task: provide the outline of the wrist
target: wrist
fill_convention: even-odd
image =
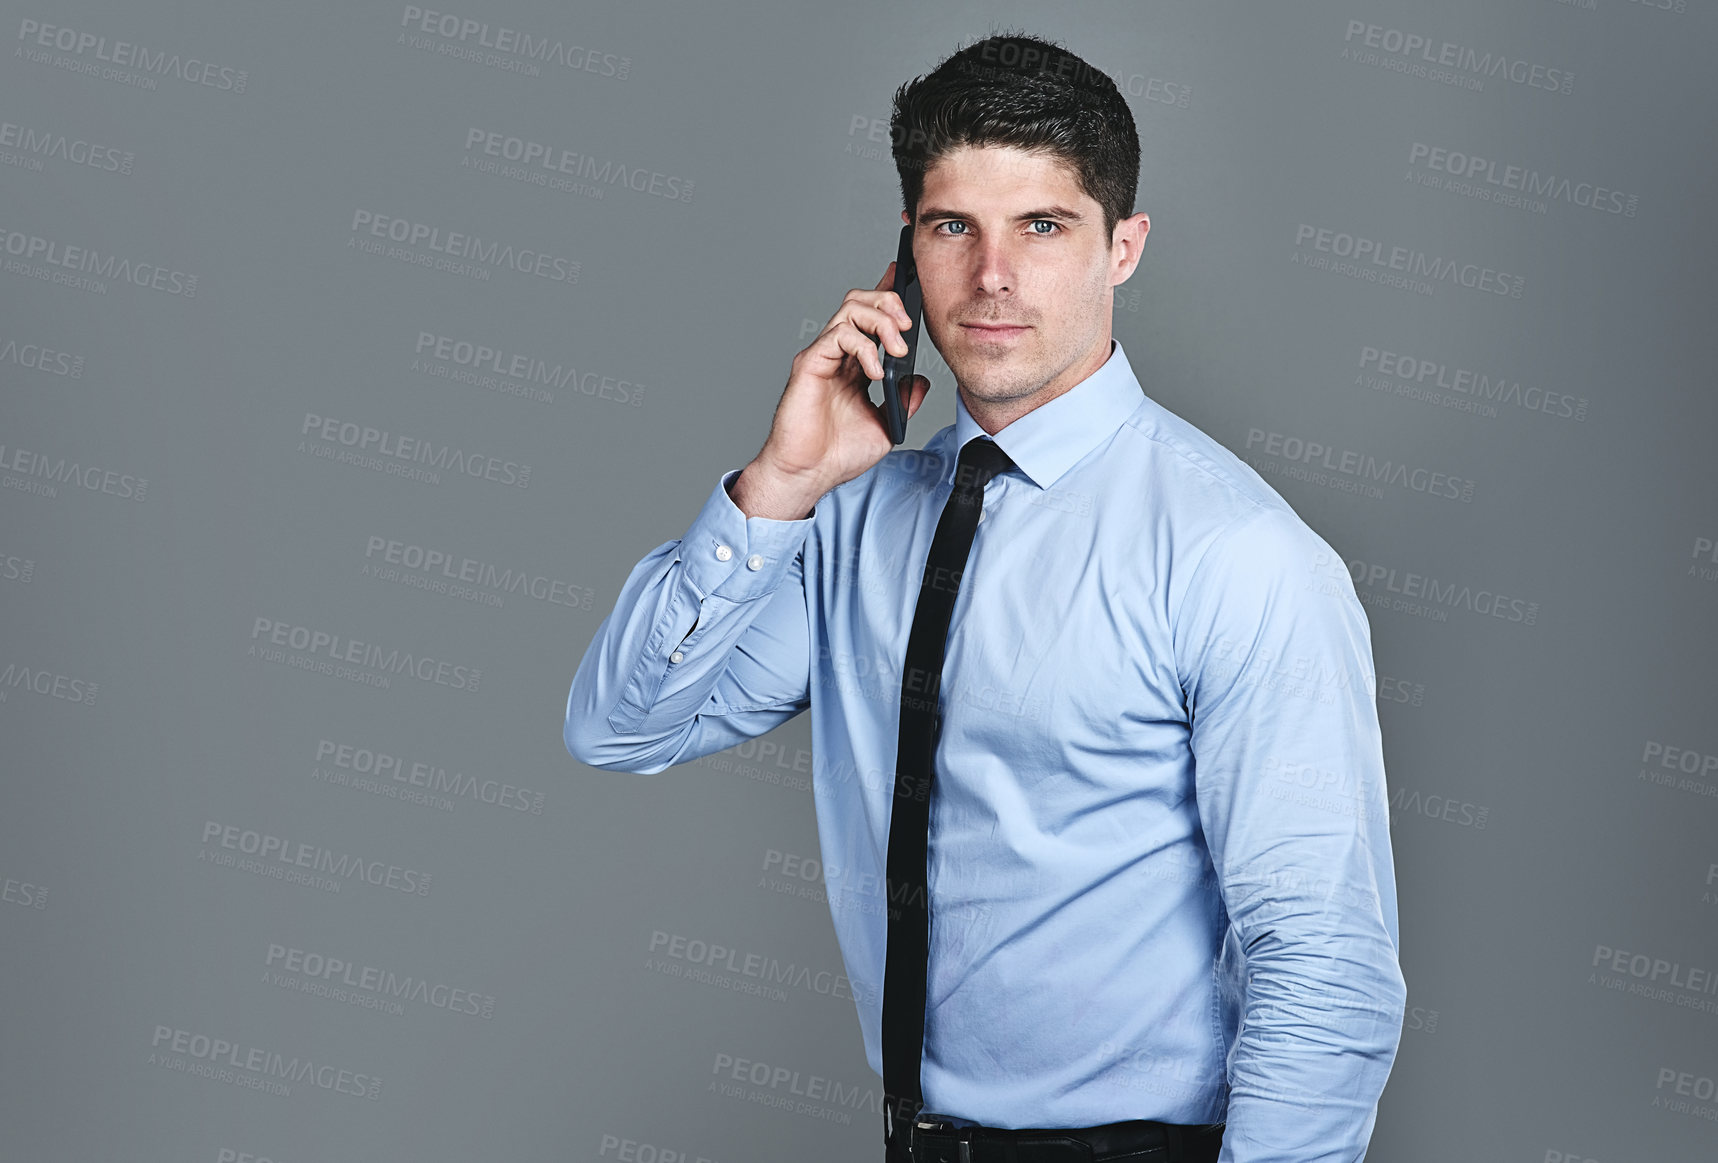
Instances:
[[[760,517],[776,520],[803,520],[811,516],[817,502],[828,489],[819,482],[778,472],[760,460],[753,460],[730,483],[727,491],[731,499],[747,518]]]

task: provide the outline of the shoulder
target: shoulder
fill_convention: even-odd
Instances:
[[[1253,467],[1205,432],[1148,397],[1123,426],[1123,435],[1136,445],[1137,459],[1148,475],[1139,485],[1163,506],[1174,559],[1168,575],[1171,608],[1234,606],[1217,598],[1249,596],[1256,602],[1282,599],[1290,590],[1357,602],[1342,558]]]
[[[1123,425],[1119,438],[1132,444],[1143,463],[1150,465],[1160,499],[1180,509],[1174,514],[1192,524],[1202,517],[1209,523],[1220,527],[1250,516],[1259,509],[1279,509],[1293,518],[1293,509],[1251,466],[1207,433],[1148,396]]]
[[[1329,548],[1284,498],[1246,462],[1200,428],[1147,397],[1118,433],[1129,463],[1136,467],[1130,490],[1161,522],[1174,558],[1169,572],[1172,590],[1189,586],[1208,572],[1200,568],[1215,551],[1227,557],[1265,565],[1298,562],[1309,553],[1329,552]]]

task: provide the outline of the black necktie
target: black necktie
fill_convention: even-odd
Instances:
[[[898,759],[888,837],[887,874],[888,917],[882,1024],[885,1132],[891,1158],[905,1158],[909,1124],[923,1106],[920,1074],[924,1032],[929,924],[927,838],[935,755],[940,729],[939,693],[950,619],[982,509],[984,485],[1014,462],[990,439],[975,436],[960,451],[952,491],[942,511],[927,558],[903,666]]]

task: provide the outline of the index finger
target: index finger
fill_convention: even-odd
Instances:
[[[886,269],[882,279],[874,289],[881,291],[889,290],[893,289],[894,276],[896,264],[896,260],[891,260]]]

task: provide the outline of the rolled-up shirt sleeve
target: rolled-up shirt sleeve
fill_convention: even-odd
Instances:
[[[745,516],[726,491],[741,469],[723,473],[685,536],[652,549],[631,571],[614,605],[585,651],[569,691],[562,737],[570,755],[601,769],[652,774],[762,734],[809,707],[809,639],[803,575],[803,547],[816,513],[794,521]]]
[[[1339,554],[1288,509],[1260,505],[1235,519],[1214,536],[1198,563],[1174,621],[1177,666],[1187,699],[1199,815],[1239,954],[1241,1024],[1228,1064],[1230,1097],[1220,1163],[1353,1163],[1363,1158],[1400,1038],[1406,989],[1399,965],[1395,886],[1369,624]]]

